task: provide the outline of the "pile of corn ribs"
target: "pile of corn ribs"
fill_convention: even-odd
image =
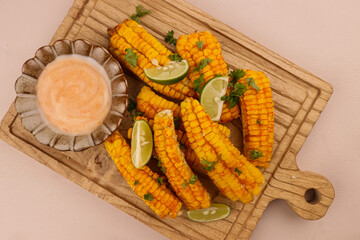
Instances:
[[[218,74],[225,76],[229,75],[229,69],[221,53],[221,47],[216,37],[209,32],[198,32],[178,37],[176,46],[177,52],[181,58],[187,60],[190,68],[187,77],[178,83],[170,85],[160,85],[149,80],[144,73],[144,69],[160,66],[164,66],[171,61],[169,57],[174,54],[157,40],[135,21],[128,19],[110,31],[110,44],[109,49],[119,62],[135,74],[148,85],[143,87],[137,97],[137,110],[142,112],[144,116],[135,118],[146,120],[152,128],[154,137],[154,153],[165,176],[161,176],[146,166],[141,169],[134,168],[131,161],[130,147],[125,139],[117,131],[105,141],[105,147],[120,172],[137,195],[158,215],[162,217],[176,217],[183,205],[188,209],[208,208],[212,199],[194,172],[206,175],[212,180],[222,194],[233,201],[251,202],[255,195],[259,194],[265,178],[257,166],[268,168],[272,153],[274,121],[274,111],[272,95],[269,79],[263,73],[250,70],[244,70],[244,75],[236,81],[247,86],[247,90],[239,99],[239,103],[231,109],[227,102],[224,103],[220,122],[228,122],[238,117],[242,120],[244,148],[242,152],[233,145],[229,138],[230,130],[219,123],[213,122],[197,99],[197,95],[193,88],[194,82],[201,74],[205,83]],[[135,67],[128,63],[125,58],[127,49],[132,49],[137,57],[137,63]],[[208,65],[198,71],[193,71],[205,57],[212,60]],[[166,99],[155,93],[157,92],[171,99],[181,100],[181,105]],[[174,119],[181,119],[180,127],[175,127]],[[200,48],[196,45],[200,40],[204,45]],[[257,88],[252,87],[249,78],[253,81]],[[127,136],[131,138],[131,128]],[[168,184],[163,183],[164,178]]]

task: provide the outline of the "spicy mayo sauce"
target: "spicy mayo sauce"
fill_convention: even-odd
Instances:
[[[38,80],[37,87],[37,100],[43,117],[46,123],[56,132],[69,135],[84,135],[89,134],[102,124],[105,118],[110,110],[111,100],[110,82],[106,72],[100,64],[91,58],[78,55],[66,55],[58,57],[52,62],[45,67]]]

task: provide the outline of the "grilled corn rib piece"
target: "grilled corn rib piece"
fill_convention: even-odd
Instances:
[[[145,116],[146,116],[151,119],[154,119],[155,115],[160,112],[166,109],[169,109],[173,111],[174,118],[176,118],[180,117],[180,106],[177,104],[171,101],[169,101],[155,94],[149,87],[145,86],[141,89],[141,90],[137,97],[137,106],[140,111],[144,112]]]
[[[129,19],[118,25],[113,29],[108,31],[110,36],[109,50],[116,58],[119,61],[146,83],[157,91],[167,96],[177,99],[183,99],[187,96],[194,96],[193,86],[190,80],[186,78],[176,84],[168,85],[163,85],[157,84],[149,80],[145,75],[143,69],[156,67],[157,65],[162,66],[166,65],[170,61],[169,56],[173,53],[158,41],[141,26],[135,21]],[[126,53],[126,49],[132,49],[138,58],[137,59],[137,65],[133,68],[125,59]]]
[[[204,83],[213,78],[216,74],[227,75],[229,71],[226,62],[225,62],[221,53],[221,48],[220,44],[214,35],[207,31],[202,32],[194,33],[187,35],[183,35],[178,38],[176,46],[178,54],[184,59],[188,60],[189,68],[189,72],[188,76],[190,80],[194,83],[196,79],[198,79],[202,73],[203,75]],[[230,110],[228,104],[224,103],[220,122],[228,122],[239,116],[240,111],[238,106],[236,106],[231,109]],[[199,71],[195,69],[199,66],[200,62],[207,58],[211,59],[212,61]],[[198,43],[202,43],[202,47],[198,47]]]
[[[272,96],[272,92],[270,86],[270,82],[263,72],[259,72],[251,70],[245,70],[246,74],[239,82],[245,84],[248,89],[240,98],[240,103],[242,114],[241,118],[243,127],[244,155],[256,166],[269,167],[269,163],[271,159],[274,137],[274,106]],[[248,84],[249,79],[252,79],[259,88],[258,92],[257,90]]]
[[[158,215],[162,217],[168,216],[172,218],[176,217],[182,205],[181,201],[163,184],[159,185],[157,181],[159,175],[152,172],[146,165],[141,169],[137,169],[132,165],[131,156],[130,157],[131,152],[130,147],[118,131],[115,131],[105,142],[105,147],[111,157],[115,163],[119,171],[136,194],[143,199],[148,206]]]
[[[193,150],[190,145],[190,143],[185,133],[181,130],[176,130],[177,138],[179,142],[182,145],[179,145],[184,147],[181,149],[184,154],[186,160],[191,169],[192,169],[201,174],[206,176],[207,175],[207,171],[204,170],[196,154]]]
[[[206,166],[208,170],[208,175],[223,194],[233,201],[240,200],[245,203],[252,201],[253,195],[257,195],[261,190],[261,186],[264,181],[264,177],[261,172],[246,159],[224,134],[222,134],[218,126],[210,118],[198,101],[191,98],[186,98],[181,104],[181,115],[190,144],[196,154],[202,165]]]
[[[156,115],[154,121],[154,135],[155,149],[163,167],[165,168],[167,178],[172,187],[188,209],[193,209],[206,208],[210,206],[210,198],[208,193],[196,176],[192,171],[185,160],[184,155],[180,149],[179,143],[178,143],[173,120],[173,115],[171,110],[164,110]]]

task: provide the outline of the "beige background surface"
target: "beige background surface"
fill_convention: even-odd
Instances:
[[[335,199],[326,216],[319,221],[307,221],[300,218],[290,210],[284,201],[275,201],[271,203],[256,228],[251,239],[360,239],[360,231],[358,217],[360,213],[360,155],[359,151],[360,143],[360,76],[360,0],[249,0],[187,0],[196,6],[247,35],[258,42],[332,84],[334,88],[334,93],[298,156],[298,164],[301,169],[313,171],[325,176],[333,183],[336,193]],[[166,239],[156,232],[25,155],[0,140],[0,239]],[[8,1],[0,0],[0,113],[1,119],[16,96],[12,86],[20,73],[23,62],[34,55],[37,48],[48,43],[56,29],[72,4],[72,0],[53,1],[43,0],[23,1],[17,0]]]

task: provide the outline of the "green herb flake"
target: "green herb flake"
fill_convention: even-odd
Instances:
[[[178,39],[174,38],[174,32],[175,31],[171,30],[169,32],[168,30],[167,36],[165,38],[165,42],[166,42],[175,46],[176,46],[177,40]]]
[[[135,180],[134,184],[136,187],[139,183],[139,181],[137,180]]]
[[[246,78],[246,80],[249,86],[251,86],[258,92],[260,89],[256,84],[254,79],[252,78]]]
[[[125,58],[126,62],[130,64],[132,67],[133,69],[136,65],[137,67],[137,62],[138,56],[133,51],[133,49],[129,48],[125,50],[126,52]]]
[[[197,42],[196,43],[197,47],[201,50],[203,50],[203,41],[202,40]]]
[[[223,75],[219,73],[218,73],[216,74],[215,74],[214,78],[218,77],[222,77]]]
[[[261,125],[263,125],[260,120],[261,119],[257,119],[257,123]]]
[[[161,170],[165,175],[166,171],[166,170],[164,166],[163,167],[162,165]]]
[[[163,182],[163,177],[158,177],[157,180],[157,184],[158,182],[159,186],[161,186]]]
[[[140,5],[136,6],[136,13],[130,16],[130,20],[131,19],[135,21],[140,24],[140,18],[150,13],[150,10],[142,9],[144,8]]]
[[[249,153],[250,151],[250,156],[251,160],[255,160],[263,156],[263,155],[262,151],[258,150],[250,150]]]
[[[247,89],[247,87],[242,83],[240,83],[236,82],[233,89],[228,93],[220,98],[222,99],[220,100],[227,101],[229,105],[229,107],[230,109],[236,106],[239,102],[239,97],[243,95]]]
[[[144,113],[140,111],[132,111],[130,114],[131,117],[134,118],[138,116],[140,116],[144,115]]]
[[[240,171],[238,167],[235,167],[234,171],[238,174],[239,177],[240,175],[242,172],[243,171]]]
[[[195,80],[194,79],[193,87],[195,88],[193,88],[196,93],[197,91],[200,95],[200,93],[202,89],[202,85],[204,82],[204,77],[203,79],[204,74],[202,73],[201,73],[199,78]]]
[[[153,197],[151,193],[148,193],[144,195],[144,199],[148,201],[152,201],[153,199]]]
[[[192,175],[190,179],[189,180],[189,184],[194,185],[198,177],[196,176],[198,175]]]
[[[182,185],[183,188],[185,189],[187,185],[187,184],[186,180]]]
[[[129,101],[127,110],[130,112],[134,111],[135,110],[137,106],[137,102],[131,98],[129,98]]]
[[[162,162],[158,157],[156,154],[154,157],[155,159],[159,159],[158,160],[157,166],[160,167],[162,166]]]
[[[206,67],[208,64],[212,62],[212,59],[208,58],[204,58],[206,59],[202,59],[199,63],[198,66],[193,69],[192,72],[199,71]]]
[[[208,161],[203,158],[201,160],[201,164],[203,165],[203,169],[207,171],[212,172],[212,171],[215,166],[219,161],[221,159],[221,155],[220,153],[219,157],[216,162],[212,162]]]
[[[130,112],[130,116],[133,118],[134,118],[138,116],[142,116],[144,113],[140,111],[136,111],[137,103],[136,101],[130,98],[129,97],[129,102],[127,110]]]
[[[181,61],[182,59],[179,55],[178,53],[174,53],[173,55],[169,55],[170,60],[175,61]]]
[[[245,76],[245,71],[238,69],[231,71],[229,75],[230,78],[231,76],[231,81],[229,81],[233,84],[235,84],[237,81]]]

